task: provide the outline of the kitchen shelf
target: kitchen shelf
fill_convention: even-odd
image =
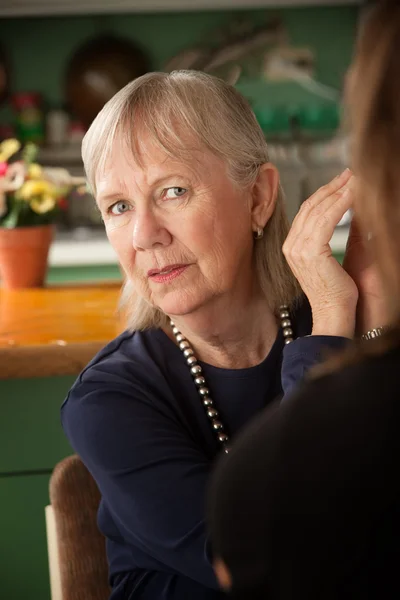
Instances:
[[[361,0],[78,0],[0,0],[0,17],[51,16],[93,14],[149,12],[190,11],[233,9],[270,8],[310,6],[332,6],[355,5],[361,4]]]

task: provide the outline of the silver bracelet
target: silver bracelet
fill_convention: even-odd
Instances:
[[[361,336],[361,340],[370,340],[381,336],[386,332],[388,328],[386,327],[379,327],[368,331],[362,335]]]

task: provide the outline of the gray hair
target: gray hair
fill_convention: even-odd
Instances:
[[[205,148],[224,160],[231,180],[242,189],[255,183],[261,166],[269,161],[267,146],[263,133],[249,104],[235,88],[222,80],[202,72],[192,71],[176,71],[171,73],[149,73],[134,80],[117,93],[104,107],[96,117],[85,136],[82,146],[82,157],[88,182],[92,191],[96,196],[96,174],[110,157],[115,139],[121,135],[138,158],[139,131],[146,131],[159,146],[171,157],[188,162],[193,161],[193,151]],[[298,285],[283,255],[282,247],[289,229],[282,189],[279,185],[276,207],[265,228],[263,238],[255,242],[255,267],[261,288],[271,309],[277,311],[280,305],[293,303],[299,293]],[[166,326],[167,316],[140,296],[128,279],[124,285],[120,304],[128,320],[128,327],[134,330]]]

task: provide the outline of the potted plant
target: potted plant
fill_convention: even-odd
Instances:
[[[58,214],[65,206],[66,202],[65,198],[73,186],[84,184],[84,178],[74,178],[64,169],[43,167],[36,163],[37,147],[29,142],[23,149],[16,139],[10,139],[0,143],[0,275],[1,285],[6,288],[39,287],[43,285],[46,276],[48,255],[54,232],[54,224]]]

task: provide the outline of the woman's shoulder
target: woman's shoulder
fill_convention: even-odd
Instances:
[[[146,378],[153,375],[155,371],[160,371],[170,350],[169,346],[174,344],[164,333],[156,328],[143,331],[125,331],[115,338],[99,351],[80,374],[78,381],[88,380],[92,376],[108,374],[116,379],[124,377],[128,380]]]
[[[132,439],[139,435],[143,423],[152,423],[155,431],[158,427],[171,428],[177,425],[177,406],[168,381],[169,357],[171,353],[170,340],[159,330],[149,330],[144,332],[125,332],[105,346],[93,359],[75,381],[61,407],[61,419],[63,428],[71,444],[79,454],[83,455],[87,452],[103,454],[103,446],[131,444]]]
[[[107,404],[109,397],[113,397],[114,408],[128,399],[138,399],[156,402],[165,396],[165,380],[168,369],[168,362],[169,352],[168,345],[173,343],[162,332],[153,329],[145,331],[124,332],[105,346],[88,364],[78,377],[71,388],[62,406],[63,412],[72,405],[77,409],[90,398],[90,404],[96,404],[98,410],[100,405]]]

